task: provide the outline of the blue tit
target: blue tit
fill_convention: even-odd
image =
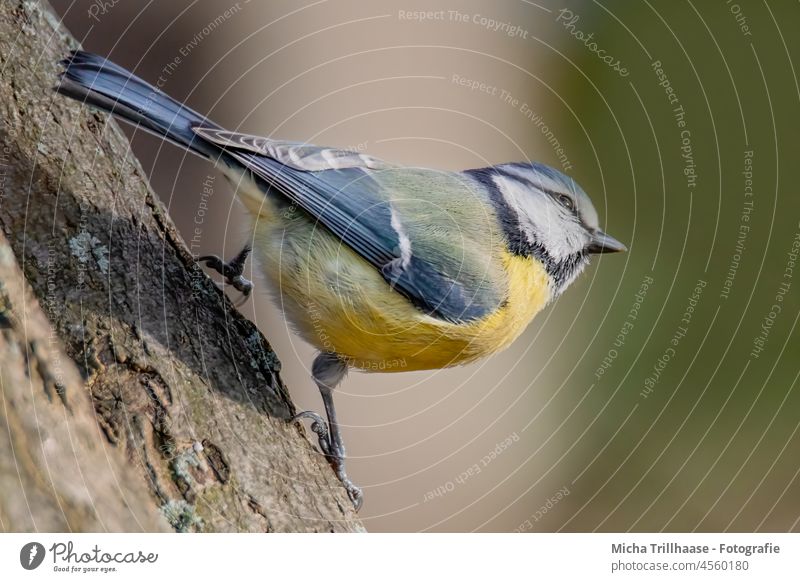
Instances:
[[[321,351],[312,364],[313,377],[321,393],[329,422],[312,412],[301,413],[294,418],[311,418],[321,449],[357,507],[363,495],[345,474],[345,451],[336,419],[332,393],[350,368],[384,372],[436,369],[471,362],[498,352],[513,342],[542,308],[563,293],[585,267],[591,254],[624,251],[625,246],[599,229],[598,216],[588,196],[572,178],[539,163],[514,163],[457,172],[398,166],[361,153],[271,139],[227,131],[107,59],[77,50],[64,60],[57,91],[156,134],[213,162],[233,185],[253,220],[253,250],[269,285],[298,334]],[[208,256],[206,263],[224,274],[239,290],[250,291],[241,273],[249,248],[229,263]]]

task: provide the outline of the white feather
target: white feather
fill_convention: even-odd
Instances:
[[[585,229],[570,212],[564,208],[550,196],[544,193],[532,192],[529,185],[496,173],[494,180],[504,199],[517,215],[522,229],[530,243],[540,243],[555,260],[562,260],[583,249],[588,241],[588,235]],[[546,178],[542,177],[542,187],[550,188],[545,183]],[[564,187],[553,184],[552,189]]]
[[[398,235],[400,254],[400,267],[406,268],[410,262],[412,254],[410,239],[404,229],[404,228],[394,207],[390,205],[391,219],[391,225]]]

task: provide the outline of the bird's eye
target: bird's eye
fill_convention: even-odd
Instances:
[[[575,210],[575,205],[573,200],[569,196],[563,195],[559,195],[557,198],[558,202],[567,209],[572,212],[576,211]]]

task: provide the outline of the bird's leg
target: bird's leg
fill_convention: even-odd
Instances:
[[[226,283],[230,285],[242,293],[245,301],[248,299],[253,288],[253,283],[243,276],[244,268],[247,258],[251,252],[252,248],[247,244],[240,252],[227,263],[219,257],[215,255],[202,256],[198,258],[198,262],[204,262],[207,267],[217,272],[225,277]]]
[[[327,424],[318,413],[306,411],[294,416],[291,421],[309,417],[312,421],[311,428],[318,436],[320,448],[339,479],[345,488],[357,511],[362,504],[363,496],[361,489],[354,485],[347,475],[345,468],[345,451],[338,425],[333,400],[333,391],[347,373],[347,365],[336,353],[321,353],[315,358],[312,368],[312,374],[322,397],[328,420]]]

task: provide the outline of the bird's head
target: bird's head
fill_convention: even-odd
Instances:
[[[507,237],[511,251],[517,254],[535,257],[543,263],[552,280],[553,297],[558,296],[573,281],[586,265],[591,254],[626,251],[626,246],[600,230],[597,212],[588,196],[573,179],[554,169],[540,163],[509,163],[468,172],[483,184],[488,190]]]

